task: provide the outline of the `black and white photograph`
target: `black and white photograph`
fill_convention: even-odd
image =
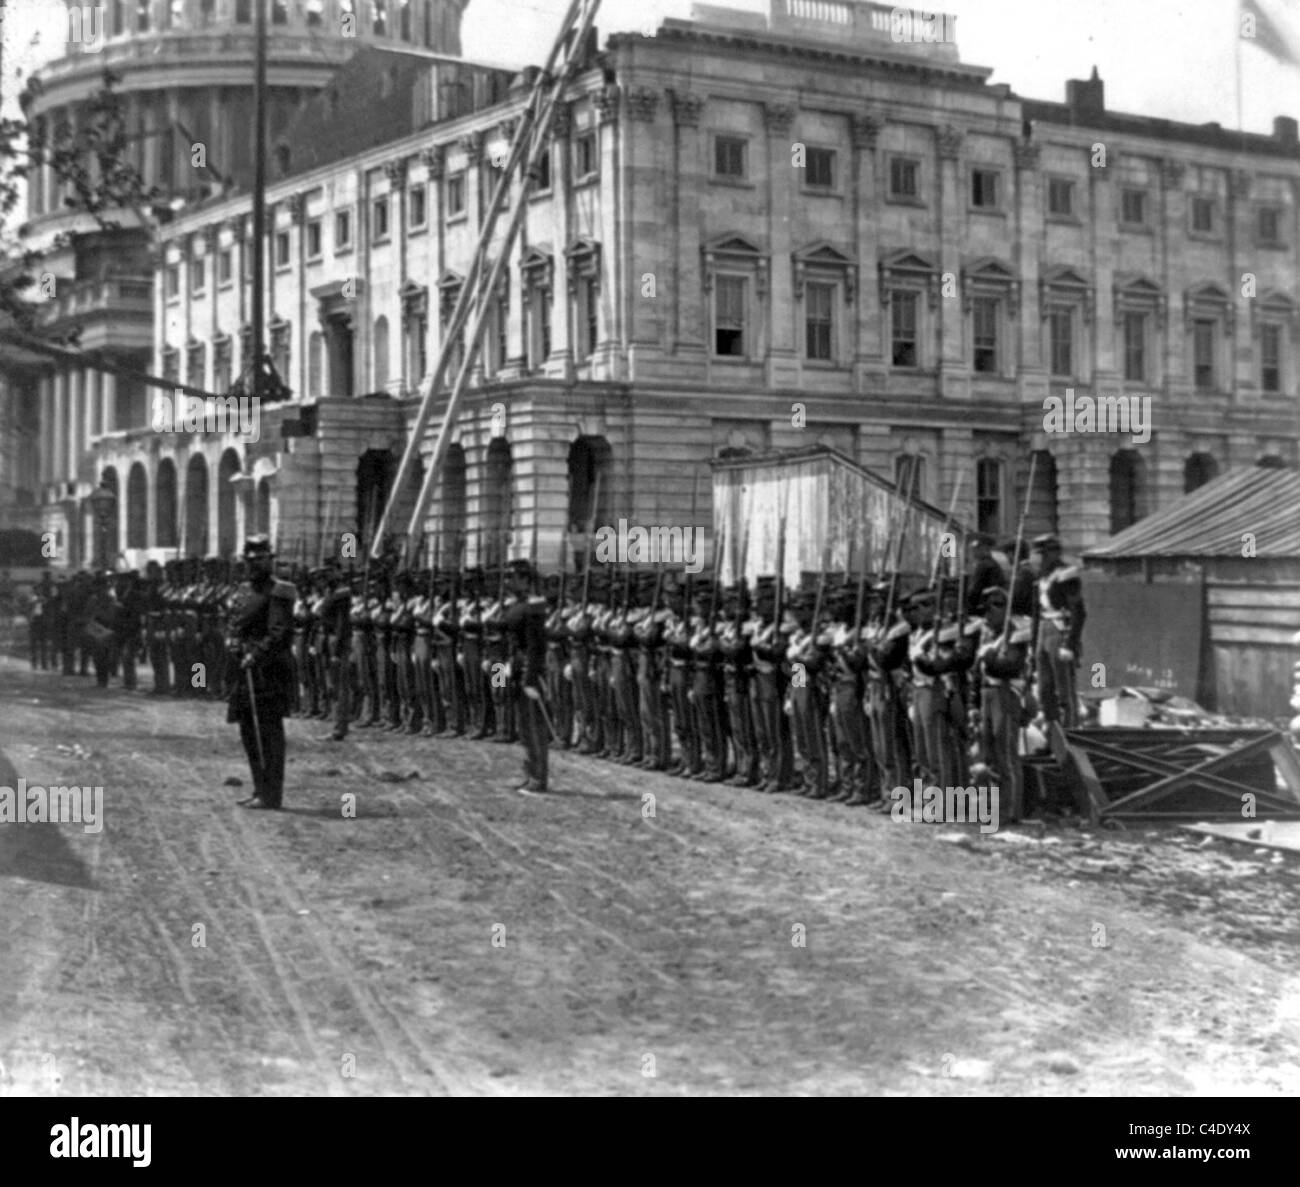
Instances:
[[[145,1098],[1122,1098],[1184,1102],[1174,1127],[1137,1107],[1099,1141],[1106,1160],[1248,1161],[1257,1135],[1245,1103],[1300,1094],[1300,2],[1296,0],[948,0],[941,10],[836,0],[0,0],[0,1097],[37,1099],[63,1119],[33,1136],[41,1156],[151,1165],[149,1125],[126,1125]],[[61,1098],[117,1103],[109,1112],[57,1111]]]

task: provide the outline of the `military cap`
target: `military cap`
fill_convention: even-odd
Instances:
[[[254,534],[245,538],[243,553],[245,558],[249,558],[261,556],[273,556],[273,551],[271,542],[268,536],[264,534]]]
[[[933,590],[926,588],[922,588],[910,594],[905,601],[905,605],[909,607],[914,608],[929,604],[933,604],[936,600],[936,596]]]
[[[1009,596],[1007,590],[1000,586],[987,586],[981,592],[979,598],[979,604],[983,606],[990,603],[997,602],[1004,604],[1008,601]]]
[[[1059,551],[1061,546],[1059,539],[1055,534],[1047,533],[1033,538],[1032,545],[1034,549],[1039,550],[1055,549]]]

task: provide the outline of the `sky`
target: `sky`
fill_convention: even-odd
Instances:
[[[957,45],[964,62],[993,68],[992,82],[1009,84],[1018,94],[1034,99],[1063,100],[1065,79],[1088,76],[1095,64],[1105,82],[1109,109],[1198,123],[1217,121],[1227,128],[1237,128],[1237,0],[948,0],[940,8],[957,16]],[[521,66],[544,58],[568,0],[470,0],[462,28],[465,56]],[[67,19],[62,0],[6,0],[4,20],[3,112],[16,115],[12,100],[35,64],[60,53]],[[1242,110],[1240,126],[1249,131],[1270,132],[1274,115],[1287,114],[1300,118],[1300,67],[1284,67],[1250,44],[1240,46]],[[614,31],[640,31],[666,16],[689,18],[692,0],[604,0],[596,20],[602,36]],[[1300,0],[1258,0],[1266,9],[1288,21],[1300,45]],[[729,0],[728,7],[762,12],[766,0]]]

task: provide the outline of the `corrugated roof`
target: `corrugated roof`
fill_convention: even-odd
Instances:
[[[1192,557],[1241,557],[1245,533],[1253,533],[1256,556],[1276,558],[1300,558],[1300,471],[1260,466],[1228,472],[1186,495],[1168,507],[1146,517],[1084,555],[1090,558]]]

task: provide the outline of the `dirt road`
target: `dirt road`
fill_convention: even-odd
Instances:
[[[940,826],[896,823],[874,812],[675,780],[569,755],[553,756],[553,795],[518,795],[519,753],[513,746],[357,733],[343,746],[315,741],[321,723],[291,720],[285,813],[243,813],[226,778],[248,776],[222,706],[94,689],[93,681],[39,673],[0,659],[0,783],[103,785],[103,832],[75,824],[0,823],[0,1091],[28,1094],[708,1094],[715,1093],[1040,1094],[1296,1092],[1300,1087],[1300,951],[1293,926],[1300,890],[1296,861],[1163,836],[983,838]]]

